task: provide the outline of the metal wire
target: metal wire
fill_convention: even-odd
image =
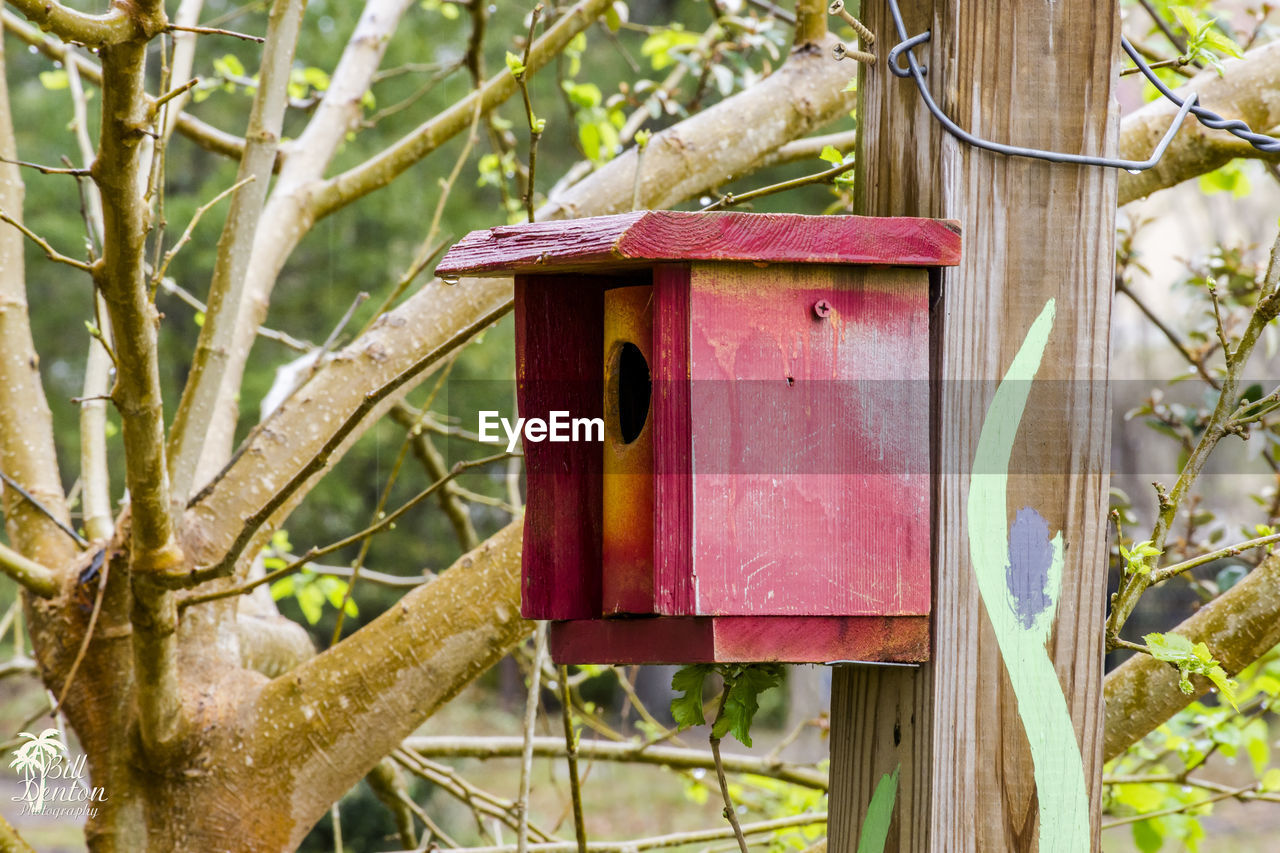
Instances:
[[[916,59],[913,48],[930,40],[931,30],[908,37],[897,0],[887,0],[900,41],[888,53],[888,67],[895,76],[913,79],[931,114],[952,135],[969,145],[1009,156],[1019,156],[1054,162],[1125,169],[1133,174],[1147,170],[1157,164],[1190,112],[1206,127],[1225,130],[1265,152],[1280,151],[1280,140],[1254,131],[1243,121],[1225,119],[1196,103],[1197,95],[1193,92],[1184,101],[1168,89],[1123,35],[1121,45],[1145,76],[1161,94],[1180,107],[1174,120],[1149,158],[1140,161],[1058,152],[999,143],[979,137],[958,126],[936,103],[923,80],[928,69]],[[905,56],[906,68],[899,64]]]
[[[1240,120],[1226,119],[1202,106],[1195,105],[1190,110],[1201,123],[1210,128],[1224,130],[1249,143],[1256,149],[1266,152],[1280,152],[1280,139],[1253,131],[1246,123]],[[1130,43],[1122,36],[1122,46],[1148,80],[1164,97],[1181,107],[1183,103],[1161,80]]]

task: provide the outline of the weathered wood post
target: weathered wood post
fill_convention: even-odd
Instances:
[[[934,626],[932,662],[919,669],[839,669],[834,676],[830,851],[853,853],[873,789],[886,774],[899,773],[886,851],[1083,851],[1098,848],[1108,432],[1107,378],[1116,176],[1112,170],[998,156],[957,143],[930,117],[913,83],[890,75],[884,57],[899,40],[884,0],[862,4],[881,61],[860,73],[858,183],[862,214],[949,217],[962,222],[966,247],[960,265],[943,273],[933,313]],[[934,98],[960,126],[999,142],[1100,155],[1114,150],[1116,125],[1112,95],[1119,26],[1116,5],[1108,0],[907,0],[903,11],[909,36],[931,29],[931,40],[918,48]],[[995,399],[996,387],[1022,349],[1018,373],[1035,377],[1023,412]],[[1002,418],[1013,452],[990,452],[1001,438],[981,431]],[[1061,533],[1061,585],[1056,591],[1053,538]],[[1048,643],[1026,639],[1043,626]],[[1010,382],[1013,399],[1029,385]]]

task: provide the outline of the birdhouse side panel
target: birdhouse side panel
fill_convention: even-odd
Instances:
[[[690,380],[689,352],[690,270],[688,265],[662,265],[654,268],[654,345],[653,398],[654,452],[654,608],[657,613],[669,615],[691,615],[696,613],[692,572],[693,511],[692,506]]]
[[[602,458],[598,442],[524,442],[527,491],[522,558],[522,615],[532,619],[588,619],[601,614]],[[606,281],[595,276],[537,275],[515,278],[515,329],[518,409],[521,417],[548,419],[552,411],[569,412],[573,417],[602,418],[603,296]]]
[[[801,265],[694,264],[691,275],[691,404],[695,612],[710,615],[925,615],[930,607],[929,495],[928,274],[926,270],[888,267]]]

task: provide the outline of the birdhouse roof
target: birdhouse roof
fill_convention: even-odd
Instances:
[[[954,266],[960,258],[960,227],[956,221],[901,217],[822,216],[720,212],[640,211],[616,215],[495,227],[473,231],[451,248],[436,269],[437,276],[497,276],[515,273],[598,271],[614,268],[640,267],[662,262],[701,261],[859,264],[906,266]]]

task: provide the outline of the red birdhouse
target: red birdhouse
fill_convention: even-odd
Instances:
[[[440,275],[514,275],[519,416],[551,425],[524,440],[528,492],[523,547],[523,615],[551,621],[551,654],[560,663],[919,661],[927,658],[930,603],[929,270],[958,262],[961,238],[955,222],[922,219],[722,213],[639,212],[605,217],[501,227],[473,232],[451,249],[437,269]]]

